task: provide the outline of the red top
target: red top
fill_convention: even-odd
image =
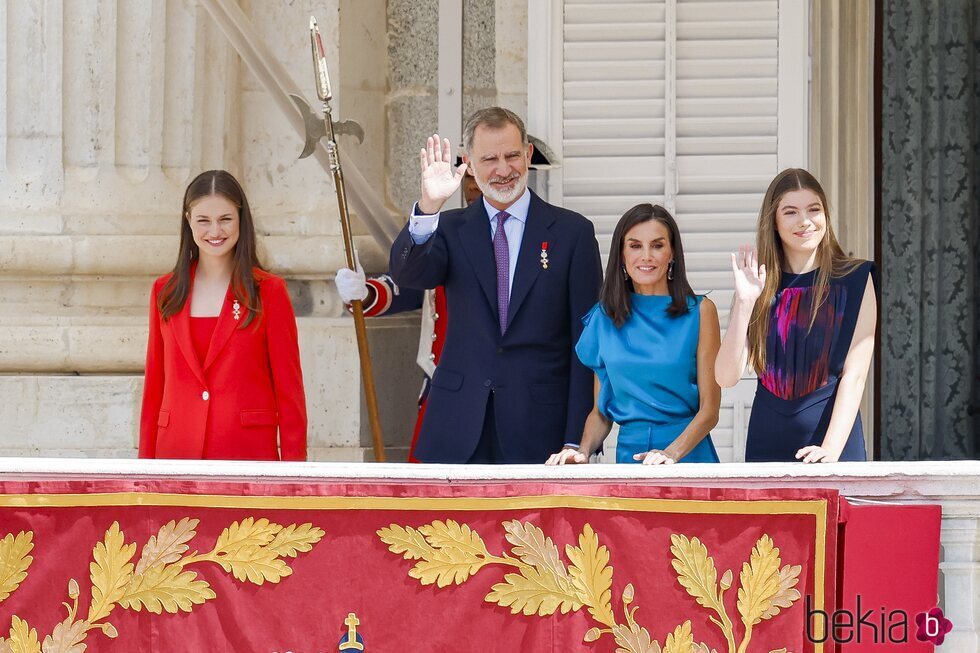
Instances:
[[[197,317],[191,316],[191,336],[195,352],[200,363],[204,363],[214,330],[218,320],[218,316],[210,317]]]

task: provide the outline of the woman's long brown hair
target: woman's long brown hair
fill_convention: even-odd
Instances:
[[[827,298],[829,279],[844,276],[855,269],[862,261],[850,257],[844,252],[835,235],[831,222],[830,213],[826,195],[816,178],[804,169],[795,168],[784,170],[775,177],[768,187],[759,214],[757,234],[757,248],[759,265],[765,265],[766,281],[762,292],[754,306],[748,330],[749,362],[759,375],[764,371],[766,363],[766,346],[771,314],[786,260],[782,242],[776,228],[776,214],[781,200],[786,193],[798,190],[811,190],[819,197],[826,219],[826,232],[818,245],[816,257],[817,271],[813,286],[810,329],[816,318],[818,309]]]
[[[247,311],[240,328],[247,326],[261,311],[258,283],[253,272],[255,268],[262,269],[257,257],[254,224],[246,196],[240,184],[231,174],[223,170],[210,170],[199,175],[189,184],[185,192],[180,220],[181,228],[178,258],[171,276],[160,291],[157,306],[165,321],[182,309],[190,294],[192,266],[200,256],[199,248],[194,239],[190,224],[190,212],[193,205],[203,198],[216,195],[224,197],[238,208],[239,218],[239,238],[233,250],[233,265],[231,287],[233,294]]]
[[[615,227],[611,242],[605,277],[600,292],[600,300],[606,313],[618,329],[629,319],[632,310],[630,294],[634,289],[632,280],[625,278],[623,250],[627,233],[636,225],[650,221],[660,222],[667,230],[673,257],[673,278],[667,281],[669,292],[672,300],[666,311],[673,318],[690,311],[688,300],[695,296],[687,277],[684,253],[678,225],[672,215],[663,206],[644,203],[635,206],[627,210]]]

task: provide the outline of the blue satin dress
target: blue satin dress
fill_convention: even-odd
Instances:
[[[597,402],[600,413],[620,425],[616,456],[618,463],[635,463],[633,455],[655,449],[665,449],[685,429],[700,408],[696,361],[700,327],[700,297],[690,297],[688,313],[672,318],[667,312],[671,296],[630,294],[631,315],[621,328],[617,328],[598,303],[583,319],[585,328],[576,346],[576,352],[582,363],[594,371],[600,383],[600,391]],[[719,462],[710,434],[679,462]]]

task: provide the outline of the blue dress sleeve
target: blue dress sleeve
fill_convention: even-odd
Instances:
[[[600,412],[604,415],[609,416],[609,405],[612,399],[612,394],[607,371],[602,352],[603,339],[608,337],[608,326],[612,323],[604,313],[600,301],[582,318],[584,329],[575,348],[576,353],[582,364],[591,369],[595,374],[600,386],[600,391],[597,403]]]
[[[599,302],[582,318],[584,328],[575,348],[576,353],[582,364],[598,373],[603,366],[600,348],[600,330],[605,317]]]
[[[879,287],[879,275],[877,266],[874,261],[867,261],[866,263],[869,275],[870,275],[876,296],[880,294]]]
[[[879,282],[877,266],[873,261],[868,260],[861,263],[846,279],[846,284],[849,292],[855,299],[853,310],[853,319],[857,319],[857,309],[859,309],[870,276],[874,291],[877,295],[879,291]]]
[[[849,352],[861,305],[868,281],[870,277],[876,296],[879,292],[877,267],[873,261],[864,261],[839,282],[843,284],[848,297],[834,348],[830,359],[831,367],[835,374],[839,375],[843,369],[844,363]]]

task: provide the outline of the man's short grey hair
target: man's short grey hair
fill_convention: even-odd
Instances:
[[[471,153],[475,130],[478,126],[483,125],[492,129],[500,129],[511,123],[518,128],[524,147],[529,144],[526,128],[521,118],[513,112],[507,109],[495,106],[478,110],[469,116],[463,128],[463,148],[466,153]]]

